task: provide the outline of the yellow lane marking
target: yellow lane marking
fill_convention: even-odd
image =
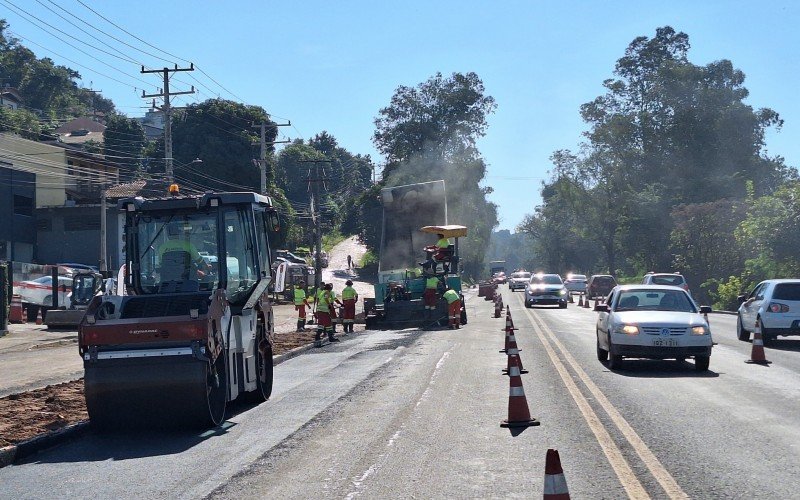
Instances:
[[[526,314],[535,322],[561,352],[564,358],[612,420],[654,477],[671,499],[688,499],[689,497],[682,489],[674,478],[660,462],[631,426],[581,367],[539,315],[525,309]],[[547,341],[544,337],[540,335],[540,340]],[[555,362],[554,355],[550,357]]]
[[[564,383],[598,442],[629,497],[633,499],[649,499],[650,497],[638,479],[628,463],[593,409],[574,381],[550,344],[547,339],[540,335],[544,347],[547,353]],[[525,311],[529,316],[532,322],[536,322],[527,309]]]

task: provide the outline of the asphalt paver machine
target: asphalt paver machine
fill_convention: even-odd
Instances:
[[[443,180],[429,182],[384,188],[380,193],[383,207],[383,223],[378,274],[378,281],[375,285],[375,302],[366,307],[366,326],[371,329],[408,328],[425,328],[446,325],[448,321],[448,312],[445,300],[439,300],[434,312],[426,311],[423,299],[427,279],[433,275],[440,281],[439,296],[449,287],[460,293],[462,288],[459,264],[458,239],[468,234],[465,226],[447,224],[447,207],[445,185]],[[433,252],[427,250],[436,242],[438,233],[454,241],[444,257],[434,258]],[[466,323],[466,311],[462,301],[461,323]],[[437,225],[419,226],[424,223]]]
[[[268,291],[270,279],[270,235],[279,229],[278,218],[268,197],[246,192],[240,193],[208,193],[197,196],[176,196],[160,199],[133,198],[121,200],[118,206],[125,215],[126,258],[124,280],[126,294],[94,297],[79,327],[79,350],[84,361],[86,406],[92,422],[106,427],[140,423],[205,427],[218,425],[224,420],[227,403],[239,397],[261,402],[270,396],[273,382],[272,355],[274,340],[274,321]]]

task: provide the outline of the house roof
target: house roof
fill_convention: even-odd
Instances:
[[[139,180],[114,186],[106,190],[106,197],[109,199],[118,199],[134,197],[153,198],[160,198],[168,196],[169,190],[169,183],[163,180],[147,179],[149,180]]]

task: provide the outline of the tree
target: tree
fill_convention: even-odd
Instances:
[[[475,145],[478,138],[484,135],[487,127],[486,116],[496,108],[493,97],[486,95],[482,80],[474,73],[455,73],[446,78],[439,73],[415,87],[399,86],[395,92],[388,107],[381,109],[375,121],[376,129],[373,140],[379,151],[386,156],[388,162],[385,168],[383,185],[389,186],[445,179],[448,195],[448,217],[450,223],[460,223],[469,226],[469,235],[460,248],[465,271],[474,276],[482,274],[484,257],[491,233],[497,222],[497,207],[485,199],[492,189],[479,186],[485,175],[486,165]]]
[[[174,167],[175,176],[197,185],[210,187],[217,190],[236,190],[249,189],[258,192],[260,183],[260,170],[252,160],[259,157],[260,139],[258,131],[251,125],[270,118],[264,109],[258,106],[251,106],[221,99],[210,99],[201,103],[189,105],[186,109],[175,113],[172,123]],[[278,133],[276,127],[268,127],[266,140],[272,142]],[[199,158],[202,163],[192,161]]]
[[[142,159],[145,150],[146,140],[144,129],[138,120],[132,118],[128,118],[123,115],[113,114],[106,119],[106,129],[104,133],[104,148],[106,157],[126,168],[129,172],[140,171],[142,167]]]

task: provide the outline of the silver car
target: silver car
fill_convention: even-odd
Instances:
[[[508,286],[511,291],[514,291],[520,289],[524,291],[531,278],[531,273],[529,272],[518,271],[511,274],[508,280]]]
[[[586,275],[578,274],[569,274],[564,282],[565,286],[570,293],[576,293],[581,294],[586,293],[587,289],[587,284],[588,280]]]
[[[561,277],[557,274],[537,274],[532,276],[525,290],[525,306],[529,308],[535,305],[557,305],[561,308],[567,308],[568,296],[568,292],[563,283]]]
[[[737,333],[739,340],[746,341],[750,340],[750,334],[755,328],[756,321],[760,321],[763,341],[768,342],[779,336],[800,335],[800,279],[777,279],[760,282],[749,294],[739,296],[740,306],[738,310]]]

